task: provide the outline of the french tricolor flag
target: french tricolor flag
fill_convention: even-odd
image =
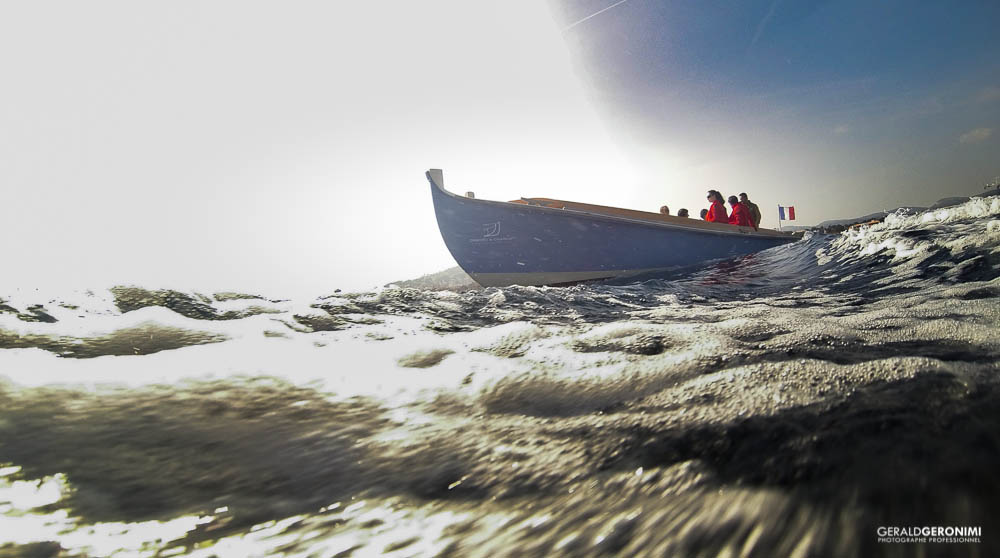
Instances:
[[[794,206],[788,206],[787,208],[779,205],[778,208],[779,216],[779,220],[795,220],[795,210]],[[787,219],[786,216],[786,209],[787,211]]]

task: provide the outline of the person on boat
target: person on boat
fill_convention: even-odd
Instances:
[[[700,218],[703,220],[705,220],[708,213],[708,209],[702,209],[700,212]]]
[[[659,209],[660,214],[666,215],[670,215],[670,210],[668,206],[664,205],[665,206],[661,206],[660,211]]]
[[[732,212],[727,223],[734,225],[743,226],[749,226],[757,230],[757,226],[751,221],[750,213],[748,208],[740,202],[736,196],[729,196],[728,201],[732,207]]]
[[[751,220],[755,228],[760,226],[761,219],[761,213],[758,206],[749,199],[746,193],[739,193],[740,202],[749,210]]]
[[[678,210],[677,216],[685,218],[689,217],[689,214],[687,209],[686,208],[682,208]]]
[[[707,198],[712,205],[708,210],[705,220],[710,222],[727,223],[729,222],[729,216],[725,207],[725,203],[721,194],[716,190],[708,190],[708,198]]]

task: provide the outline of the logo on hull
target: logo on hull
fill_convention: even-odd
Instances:
[[[514,240],[514,237],[510,236],[500,237],[500,222],[486,223],[482,224],[482,237],[477,237],[469,238],[469,241],[473,243],[487,243],[504,242]]]

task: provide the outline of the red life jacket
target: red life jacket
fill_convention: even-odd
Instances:
[[[742,203],[734,204],[732,213],[728,220],[729,224],[741,226],[747,226],[752,227],[756,230],[757,229],[750,217],[749,209]]]
[[[729,219],[725,206],[722,202],[715,201],[709,209],[704,221],[710,222],[727,223]]]

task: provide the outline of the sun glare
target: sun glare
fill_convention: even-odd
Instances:
[[[157,8],[154,26],[146,9],[137,5],[111,13],[80,10],[81,26],[50,28],[39,11],[21,7],[35,32],[13,30],[7,41],[75,45],[43,60],[49,69],[36,89],[91,92],[30,105],[28,91],[4,93],[35,125],[10,132],[24,137],[10,157],[16,197],[9,205],[37,207],[53,224],[39,227],[36,212],[18,212],[3,224],[5,233],[23,240],[12,247],[11,261],[25,261],[4,277],[10,287],[99,288],[117,284],[138,284],[155,288],[247,290],[278,297],[367,288],[454,266],[437,231],[424,170],[442,167],[448,188],[502,201],[530,194],[628,206],[630,172],[593,109],[557,25],[544,3],[531,0],[491,3],[452,0],[415,3],[338,3],[296,4],[284,6],[203,4],[182,9]],[[10,81],[25,84],[36,78],[18,66]],[[118,43],[130,45],[142,58],[116,56]]]
[[[319,253],[332,254],[326,272],[335,273],[336,261],[364,260],[352,278],[380,281],[408,278],[409,271],[432,272],[454,265],[438,236],[423,171],[431,167],[444,168],[446,187],[455,192],[475,191],[482,198],[506,200],[527,196],[557,197],[620,205],[628,203],[632,181],[629,167],[605,131],[575,70],[561,33],[544,4],[526,1],[500,4],[441,2],[409,8],[377,31],[383,41],[373,41],[355,32],[337,40],[342,44],[362,39],[379,44],[342,77],[348,85],[330,99],[343,114],[341,126],[323,133],[306,157],[293,157],[288,165],[305,167],[299,174],[313,196],[300,197],[301,211],[310,227],[305,237],[319,239]],[[351,241],[351,231],[363,231],[363,250]],[[361,6],[355,20],[376,17]],[[385,226],[367,227],[375,215]]]

